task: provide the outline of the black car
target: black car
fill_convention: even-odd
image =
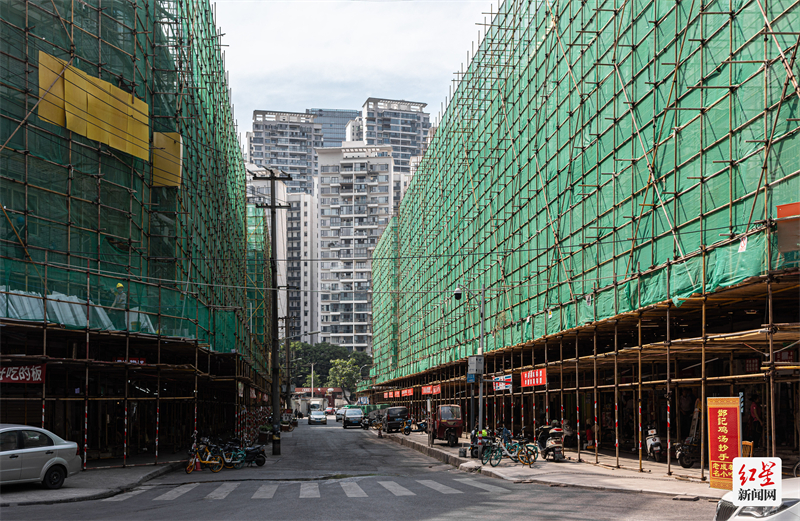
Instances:
[[[404,423],[408,418],[408,407],[390,407],[385,409],[384,422],[383,426],[385,431],[388,433],[394,430],[398,431],[402,429]]]
[[[342,425],[345,429],[349,426],[360,426],[363,417],[363,413],[361,409],[356,408],[344,409],[344,414],[342,418]]]

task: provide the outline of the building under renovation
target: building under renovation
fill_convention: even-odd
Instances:
[[[491,428],[506,425],[516,434],[532,435],[544,422],[569,420],[582,438],[590,424],[602,450],[616,456],[641,446],[642,427],[650,424],[673,443],[687,437],[697,407],[700,461],[708,454],[705,399],[717,396],[744,397],[743,438],[754,442],[757,455],[786,455],[795,462],[800,438],[798,341],[800,337],[800,254],[800,68],[797,64],[800,5],[759,0],[740,2],[537,2],[505,1],[485,26],[485,34],[460,72],[433,138],[394,219],[384,233],[373,255],[374,357],[371,386],[362,390],[377,400],[410,405],[415,416],[423,413],[425,401],[462,404],[472,426],[469,403],[477,388],[467,382],[467,358],[484,350],[486,379],[511,375],[509,390],[498,391],[486,383],[485,422]],[[755,397],[765,428],[750,426],[748,410]]]
[[[0,380],[0,422],[40,425],[83,446],[86,461],[116,457],[125,464],[163,462],[189,446],[195,433],[253,433],[268,405],[269,361],[264,348],[270,328],[268,243],[264,210],[245,204],[245,171],[234,122],[221,47],[212,9],[205,0],[63,1],[23,0],[0,5],[0,166]]]

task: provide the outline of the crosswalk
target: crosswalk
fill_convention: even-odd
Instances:
[[[409,480],[403,484],[393,481],[376,480],[342,481],[338,483],[323,483],[324,493],[321,493],[320,482],[300,482],[290,482],[259,484],[250,482],[190,483],[177,486],[166,491],[161,487],[153,485],[145,485],[125,493],[102,500],[109,502],[120,502],[135,498],[139,500],[148,500],[141,495],[150,492],[155,494],[151,501],[173,501],[183,497],[191,497],[191,499],[224,500],[232,496],[241,499],[263,500],[295,498],[311,500],[343,493],[348,498],[384,497],[388,494],[398,497],[432,494],[452,494],[473,493],[479,491],[495,494],[512,492],[509,489],[471,478],[449,480],[445,483],[431,479]]]

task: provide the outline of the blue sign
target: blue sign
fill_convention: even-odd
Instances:
[[[476,375],[472,373],[469,373],[467,374],[466,383],[475,383],[475,377]]]

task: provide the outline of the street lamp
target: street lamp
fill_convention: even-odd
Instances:
[[[480,305],[481,329],[479,340],[478,355],[483,356],[485,324],[485,284],[482,284],[480,295],[481,300]],[[476,376],[479,380],[479,394],[478,403],[479,407],[478,418],[478,431],[483,431],[483,373]],[[473,294],[475,294],[468,289],[463,290],[458,286],[453,293],[455,300],[461,300],[463,291]],[[474,422],[474,393],[471,402],[471,418]]]

